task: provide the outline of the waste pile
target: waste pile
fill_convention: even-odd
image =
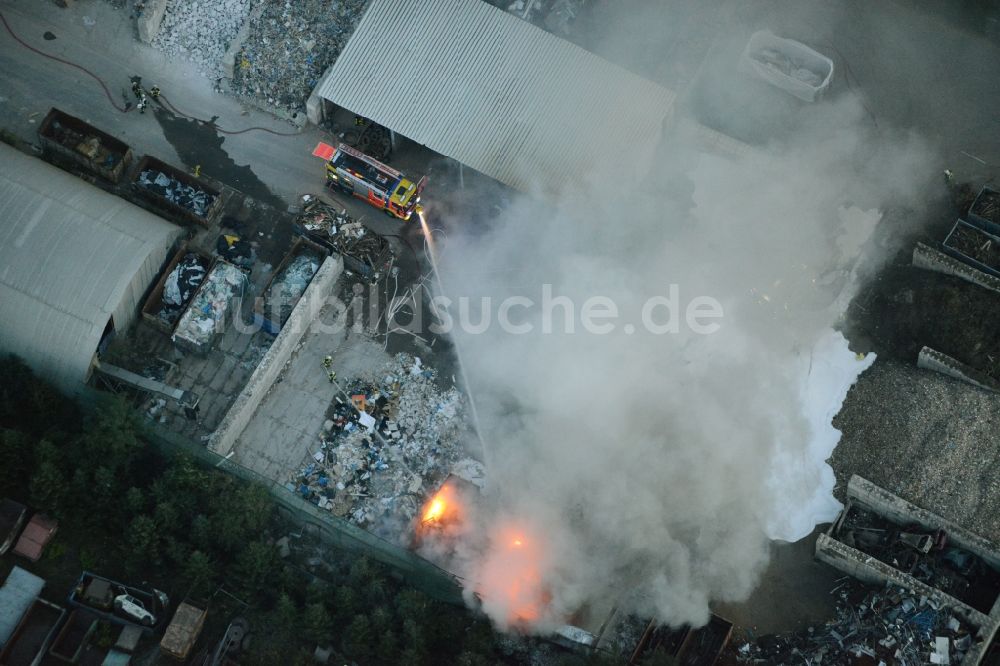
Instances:
[[[202,348],[210,345],[216,332],[222,330],[227,312],[234,297],[242,292],[246,276],[238,267],[223,261],[218,261],[205,278],[205,282],[181,317],[173,336],[174,340],[181,339]]]
[[[156,170],[148,169],[141,172],[136,182],[145,189],[165,198],[169,201],[186,209],[201,217],[206,217],[209,208],[215,199],[215,195],[208,193],[201,189],[181,182],[165,173]]]
[[[361,17],[366,0],[296,0],[271,2],[249,18],[249,31],[241,49],[236,55],[232,87],[234,92],[291,112],[303,109],[305,101],[325,71],[337,58]]]
[[[392,251],[384,237],[367,229],[360,221],[356,221],[343,209],[339,210],[313,195],[304,195],[302,212],[296,221],[309,239],[344,257],[346,267],[373,281],[377,280],[392,258]]]
[[[153,41],[154,47],[170,56],[180,56],[193,62],[203,76],[213,80],[222,77],[222,60],[230,44],[247,18],[251,8],[251,0],[187,0],[183,2],[168,2],[159,33]]]
[[[962,621],[937,600],[915,594],[908,590],[889,585],[884,588],[872,588],[850,579],[838,589],[836,617],[822,626],[815,626],[791,635],[767,635],[741,645],[736,652],[739,662],[774,666],[799,664],[822,665],[852,664],[864,657],[864,663],[893,665],[944,664],[959,664],[976,640],[974,636],[978,629]]]
[[[973,219],[978,218],[983,219],[995,225],[1000,225],[1000,193],[985,187],[972,204],[970,211],[970,215]]]
[[[162,308],[156,315],[170,326],[175,323],[205,277],[207,268],[205,259],[194,253],[187,253],[168,275],[164,283],[162,298]]]
[[[400,353],[377,376],[356,378],[345,385],[349,398],[336,398],[323,429],[321,440],[307,464],[292,475],[287,487],[318,506],[359,525],[388,536],[400,536],[407,532],[413,518],[428,496],[436,490],[452,469],[478,465],[463,450],[463,437],[467,430],[464,418],[464,402],[457,388],[442,390],[436,385],[435,371],[424,366],[419,358]]]
[[[122,159],[122,155],[112,150],[101,142],[98,136],[88,135],[70,128],[58,121],[53,121],[48,131],[51,138],[62,145],[74,150],[103,168],[112,169]]]
[[[315,252],[307,252],[297,256],[276,274],[264,298],[264,311],[269,318],[280,326],[287,320],[299,299],[305,291],[313,277],[318,270],[321,262],[320,256]]]
[[[982,612],[988,613],[1000,593],[1000,574],[974,554],[949,544],[947,533],[943,530],[926,531],[918,526],[903,528],[874,514],[852,506],[836,535],[837,539],[847,545],[862,551],[936,589],[941,591]]]
[[[570,27],[573,21],[581,12],[587,0],[513,0],[496,0],[491,3],[520,18],[524,19],[560,36],[567,36],[570,32]]]
[[[821,86],[824,77],[805,66],[804,64],[774,48],[763,48],[752,53],[751,57],[769,68],[814,87]]]

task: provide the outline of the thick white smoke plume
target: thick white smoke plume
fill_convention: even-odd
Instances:
[[[512,203],[488,233],[464,234],[461,219],[446,220],[451,235],[442,251],[441,276],[456,324],[455,334],[477,403],[487,451],[489,486],[454,566],[500,626],[527,619],[540,628],[563,622],[587,603],[612,598],[670,623],[704,623],[710,601],[737,601],[749,596],[767,562],[770,539],[797,540],[836,514],[832,473],[825,461],[840,435],[829,425],[853,380],[874,359],[857,357],[835,331],[855,286],[859,257],[876,264],[879,245],[871,239],[883,210],[897,202],[915,203],[926,184],[931,161],[919,141],[874,128],[856,100],[843,96],[809,107],[810,122],[740,158],[701,151],[691,132],[675,129],[664,137],[657,164],[641,174],[595,172],[577,189],[557,199],[525,196]],[[606,297],[619,312],[607,334],[586,331],[580,316],[589,298]],[[717,299],[724,313],[720,319],[701,318],[694,325],[719,324],[715,333],[696,332],[685,318],[686,306],[700,296]],[[654,334],[642,320],[643,306],[656,297],[652,323],[665,325],[671,314],[676,328]],[[491,317],[479,332],[462,325],[461,297],[471,298],[466,325]],[[515,333],[497,319],[502,315],[531,332]]]

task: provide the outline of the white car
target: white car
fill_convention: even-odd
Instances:
[[[140,600],[130,595],[122,594],[114,598],[114,606],[116,610],[134,620],[139,622],[145,626],[153,626],[155,623],[155,618],[153,614],[146,609]]]

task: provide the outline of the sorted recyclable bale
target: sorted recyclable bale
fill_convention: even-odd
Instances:
[[[242,295],[245,288],[247,279],[245,275],[238,267],[220,260],[214,266],[205,278],[178,322],[172,339],[182,347],[200,353],[207,352],[211,347],[217,334],[223,333],[226,323],[226,318],[236,297]]]

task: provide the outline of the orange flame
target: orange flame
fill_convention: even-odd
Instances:
[[[525,625],[534,623],[541,619],[543,612],[549,603],[550,597],[542,580],[543,554],[540,542],[536,537],[528,538],[522,530],[506,526],[495,533],[493,545],[481,567],[478,592],[485,606],[492,607],[492,616],[505,616],[510,625]]]
[[[446,482],[425,505],[422,515],[421,526],[425,527],[440,526],[445,524],[458,522],[461,517],[461,508],[455,488],[451,483]]]

